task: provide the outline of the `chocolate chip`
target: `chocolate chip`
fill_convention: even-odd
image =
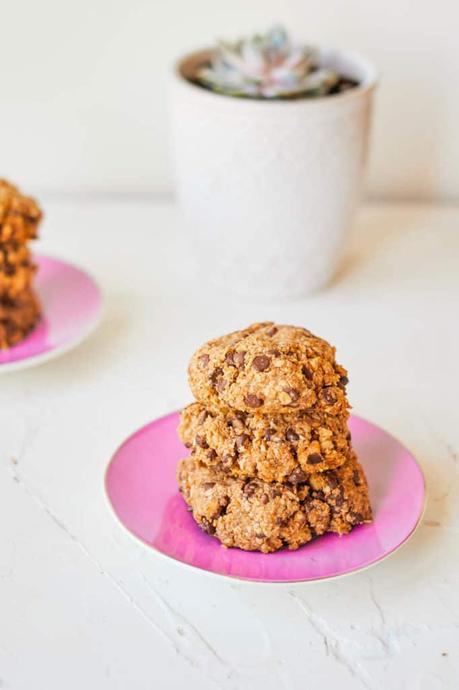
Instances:
[[[280,497],[281,496],[281,492],[279,488],[275,487],[274,487],[270,489],[271,497],[272,498]]]
[[[210,535],[216,534],[215,533],[215,528],[212,523],[211,521],[204,517],[202,517],[199,523],[202,530]]]
[[[340,493],[339,495],[334,498],[334,504],[336,507],[340,507],[342,506],[344,502],[344,498],[342,494]]]
[[[304,377],[308,380],[312,380],[313,378],[313,374],[309,368],[305,366],[303,366],[302,369],[302,373]]]
[[[249,482],[244,486],[243,491],[244,495],[248,497],[252,496],[255,492],[258,485],[254,482]]]
[[[235,417],[240,421],[243,423],[245,423],[247,419],[249,413],[241,411],[236,411],[235,413]]]
[[[269,428],[265,431],[264,435],[264,439],[268,441],[270,441],[272,437],[276,432],[276,430],[271,428]]]
[[[235,366],[234,359],[234,353],[232,352],[228,352],[225,356],[225,361],[230,365]]]
[[[265,355],[259,355],[254,358],[252,362],[252,366],[256,371],[261,372],[262,372],[269,368],[271,362],[270,358]]]
[[[324,401],[328,404],[334,404],[336,401],[336,396],[335,391],[332,389],[334,388],[326,387],[322,389],[321,395]]]
[[[217,454],[215,450],[214,449],[210,449],[207,454],[208,459],[211,461],[215,460],[217,458]]]
[[[263,405],[263,399],[259,398],[257,395],[253,394],[248,394],[245,398],[245,403],[249,406],[253,408],[258,408]]]
[[[239,449],[251,438],[246,434],[244,433],[245,434],[238,435],[235,439],[236,448]]]
[[[269,502],[269,497],[265,492],[261,497],[260,499],[262,504],[265,505]]]
[[[200,356],[199,356],[198,360],[201,367],[203,368],[207,366],[210,360],[210,359],[209,355],[205,354]]]
[[[343,376],[339,379],[338,386],[343,390],[344,390],[349,381],[348,377],[347,376]]]
[[[274,336],[278,331],[278,328],[274,326],[268,331],[267,331],[266,335],[270,337]]]
[[[321,463],[323,460],[322,456],[318,453],[313,453],[308,455],[307,462],[308,464],[315,465]]]
[[[241,351],[239,352],[235,352],[233,355],[233,364],[239,368],[243,368],[244,366],[245,359],[246,353],[245,351]]]
[[[198,425],[202,425],[205,421],[209,415],[209,414],[207,410],[203,410],[199,415],[197,421]]]
[[[208,448],[208,444],[205,438],[205,437],[202,436],[198,434],[197,436],[196,434],[195,441],[196,445],[203,449],[207,449]]]
[[[266,537],[266,535],[264,533],[260,532],[258,533],[256,533],[256,538],[262,539]]]
[[[351,440],[352,436],[350,431],[348,431],[346,435],[346,439],[349,441]]]
[[[280,352],[278,349],[270,349],[272,350],[268,350],[268,354],[273,356],[276,357],[280,356],[281,353]]]
[[[299,440],[299,436],[297,432],[292,428],[288,428],[285,435],[287,440],[291,442],[296,442]]]
[[[213,488],[215,486],[215,482],[206,482],[202,485],[204,490],[208,490]]]
[[[296,484],[307,481],[307,476],[302,469],[298,467],[289,475],[288,480],[291,484]]]
[[[358,486],[361,484],[361,481],[359,473],[355,470],[354,469],[353,476],[353,480],[355,485]]]
[[[328,485],[331,490],[337,487],[339,483],[336,474],[332,471],[325,473],[326,475],[325,477],[327,481]]]
[[[351,515],[355,523],[355,524],[359,524],[363,522],[364,522],[364,518],[362,514],[358,512],[353,512]]]
[[[290,396],[291,402],[292,403],[293,403],[297,402],[300,396],[300,395],[297,389],[293,388],[284,388],[284,391]]]
[[[213,385],[215,385],[219,379],[223,376],[223,370],[219,367],[214,370],[210,376],[210,379]]]
[[[288,523],[288,519],[277,517],[275,523],[276,521],[276,525],[282,527],[286,526]]]

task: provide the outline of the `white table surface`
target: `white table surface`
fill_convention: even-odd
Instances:
[[[212,689],[310,690],[315,688],[433,690],[459,687],[459,479],[458,368],[459,208],[406,205],[369,206],[362,211],[342,271],[329,289],[302,301],[280,305],[264,305],[224,297],[195,283],[187,251],[182,246],[176,209],[168,203],[44,200],[47,216],[38,250],[77,262],[93,273],[103,287],[106,301],[105,319],[89,340],[67,356],[37,368],[0,377],[0,686],[1,690]],[[104,499],[103,474],[112,452],[127,435],[146,422],[190,401],[185,371],[189,356],[202,341],[253,321],[267,319],[303,324],[337,344],[339,358],[350,370],[349,394],[355,411],[390,430],[417,455],[426,475],[430,497],[422,526],[404,549],[368,571],[332,582],[290,587],[233,583],[186,570],[137,543],[115,520]]]

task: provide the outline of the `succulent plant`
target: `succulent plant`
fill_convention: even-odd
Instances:
[[[198,82],[210,89],[226,95],[256,98],[287,98],[323,96],[331,92],[337,85],[340,78],[338,74],[329,69],[319,67],[315,50],[307,46],[296,45],[292,43],[285,29],[281,27],[274,27],[265,34],[242,39],[234,43],[221,41],[211,55],[210,62],[200,68],[196,76]]]

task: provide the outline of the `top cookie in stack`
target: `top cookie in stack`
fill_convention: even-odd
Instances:
[[[40,309],[32,284],[36,269],[28,247],[28,241],[37,237],[37,231],[42,215],[41,210],[33,199],[23,196],[15,186],[4,180],[0,180],[0,349],[13,346],[25,337],[36,324],[40,315]]]
[[[347,382],[346,370],[335,362],[335,348],[306,329],[292,326],[278,326],[270,322],[253,324],[248,328],[211,341],[202,346],[192,357],[189,369],[189,381],[191,389],[197,400],[212,407],[227,408],[261,414],[290,414],[295,411],[311,409],[334,415],[346,413],[347,405],[344,389]]]
[[[325,531],[347,532],[355,525],[372,519],[365,478],[353,451],[347,426],[349,405],[346,397],[347,371],[335,361],[335,348],[303,328],[276,325],[266,321],[206,343],[192,357],[189,368],[189,382],[197,401],[183,411],[179,433],[183,441],[192,451],[192,457],[182,462],[179,471],[179,485],[198,523],[228,546],[271,551],[285,545],[295,548]]]

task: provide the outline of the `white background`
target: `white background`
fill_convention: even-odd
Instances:
[[[151,195],[171,191],[171,171],[167,142],[167,72],[174,58],[185,51],[211,43],[218,36],[235,37],[248,31],[263,29],[279,19],[303,40],[358,50],[374,60],[382,75],[377,101],[369,192],[377,198],[455,199],[459,198],[459,109],[457,28],[459,24],[459,7],[455,0],[392,0],[380,1],[346,0],[232,0],[228,2],[212,0],[81,0],[74,2],[63,0],[1,2],[0,174],[19,181],[24,189],[37,194],[67,192]]]

